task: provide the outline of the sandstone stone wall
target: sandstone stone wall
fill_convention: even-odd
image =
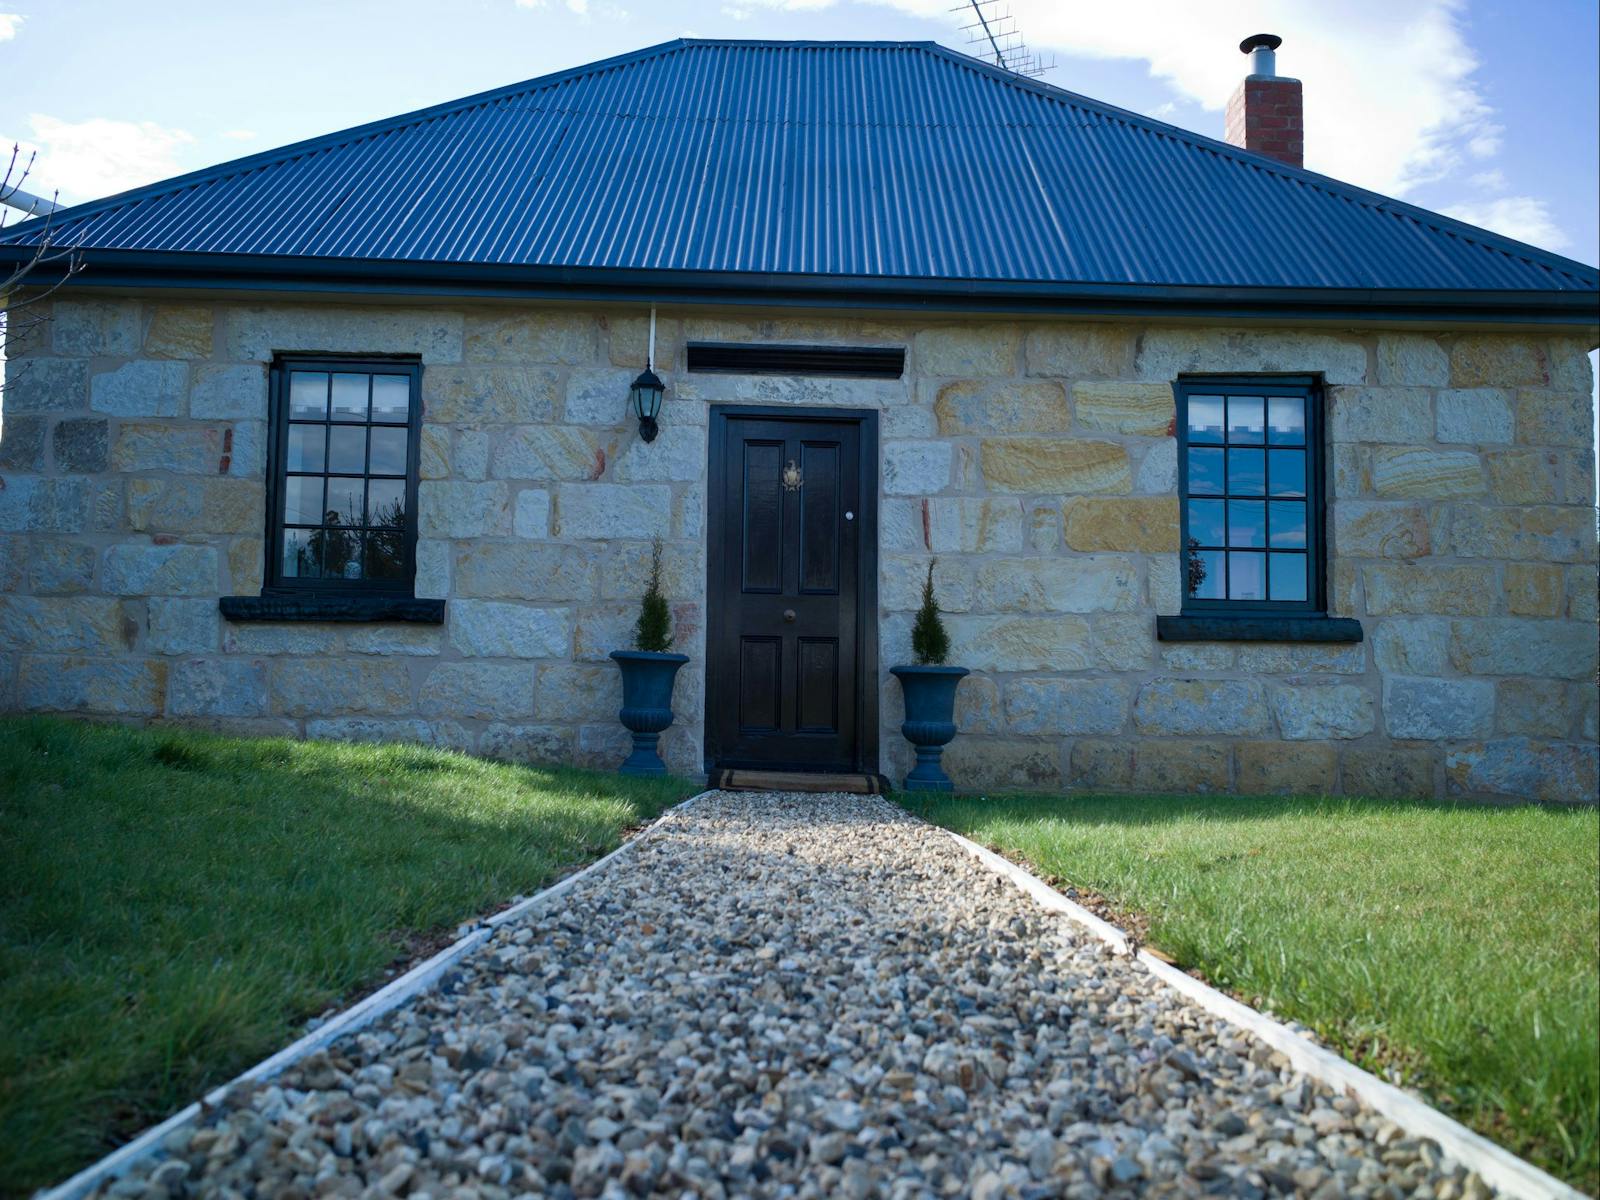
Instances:
[[[0,708],[312,736],[411,739],[512,758],[613,765],[623,752],[612,649],[627,643],[651,536],[663,536],[679,646],[695,660],[681,674],[665,752],[676,771],[701,769],[706,431],[710,403],[875,407],[881,414],[881,664],[905,661],[920,574],[933,554],[958,660],[975,671],[961,691],[962,734],[946,758],[962,785],[978,788],[1354,793],[1594,800],[1596,788],[1596,522],[1587,343],[1552,337],[1069,324],[666,317],[656,359],[669,388],[656,443],[642,444],[625,412],[626,387],[645,359],[641,315],[527,308],[213,304],[58,300],[47,332],[10,368],[0,460]],[[420,354],[425,366],[417,595],[448,598],[446,625],[233,624],[219,619],[216,596],[257,592],[262,578],[267,365],[275,351]],[[1172,380],[1180,372],[1321,372],[1328,382],[1331,611],[1363,620],[1365,643],[1339,646],[1157,643],[1154,616],[1179,611]],[[685,373],[687,340],[904,345],[907,377],[891,382]],[[898,684],[883,676],[883,769],[902,773]]]

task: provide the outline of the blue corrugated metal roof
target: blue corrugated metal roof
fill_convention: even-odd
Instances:
[[[681,40],[261,154],[58,213],[56,239],[96,250],[428,264],[998,282],[1309,289],[1597,291],[1600,272],[1554,254],[998,69],[932,43],[802,43]],[[9,239],[25,238],[36,222],[14,228]]]

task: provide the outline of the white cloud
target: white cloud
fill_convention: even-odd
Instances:
[[[21,14],[9,13],[0,13],[0,42],[8,41],[15,38],[19,28],[25,18]]]
[[[168,129],[151,122],[133,122],[98,117],[73,123],[43,114],[31,114],[32,139],[19,139],[25,153],[37,151],[29,189],[42,193],[59,192],[64,202],[71,203],[101,197],[168,177],[180,172],[179,154],[195,141],[191,134],[179,129]]]
[[[255,130],[245,129],[231,129],[223,132],[221,136],[226,139],[240,141],[246,141],[255,139],[258,135]]]
[[[1496,168],[1472,174],[1468,182],[1474,187],[1484,191],[1497,192],[1507,190],[1509,183],[1508,179],[1503,170]]]
[[[1529,196],[1506,196],[1486,201],[1449,206],[1441,209],[1446,215],[1549,250],[1560,250],[1568,244],[1568,239],[1552,218],[1545,201]]]

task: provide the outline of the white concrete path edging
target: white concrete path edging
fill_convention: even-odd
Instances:
[[[1528,1200],[1584,1200],[1583,1194],[1472,1131],[1421,1100],[1363,1070],[1281,1024],[1145,951],[1138,951],[1137,958],[1155,977],[1189,997],[1196,1004],[1284,1054],[1298,1071],[1350,1096],[1391,1120],[1412,1136],[1435,1141],[1444,1153],[1478,1175],[1499,1193]],[[1005,858],[952,831],[942,831],[998,875],[1005,877],[1045,908],[1062,913],[1112,946],[1117,953],[1128,955],[1131,947],[1124,933]]]
[[[695,802],[712,793],[704,791],[673,806],[616,849],[547,888],[481,921],[449,946],[331,1018],[311,1032],[222,1085],[53,1188],[36,1192],[32,1200],[78,1200],[106,1179],[119,1176],[135,1164],[158,1150],[167,1135],[194,1122],[206,1108],[218,1106],[228,1091],[239,1084],[266,1080],[340,1037],[356,1031],[432,986],[449,968],[489,939],[495,928],[566,894],[583,878],[633,850],[642,841]]]

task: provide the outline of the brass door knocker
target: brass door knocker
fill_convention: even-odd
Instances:
[[[789,460],[783,470],[782,475],[782,483],[785,491],[798,491],[803,485],[802,473],[793,460]]]

